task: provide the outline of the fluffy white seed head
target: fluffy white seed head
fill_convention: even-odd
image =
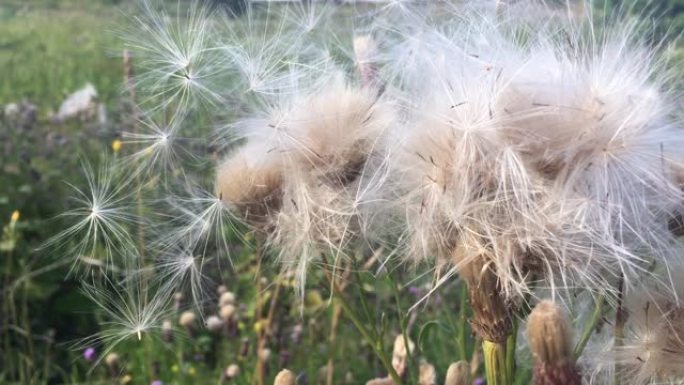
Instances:
[[[269,242],[281,250],[280,260],[286,270],[295,272],[297,279],[302,283],[309,265],[320,251],[337,256],[358,233],[358,212],[365,193],[361,182],[366,171],[366,162],[373,154],[379,138],[392,124],[392,111],[369,89],[350,86],[339,76],[333,76],[325,88],[302,93],[273,111],[268,119],[246,122],[247,143],[224,161],[219,171],[217,181],[222,200],[230,207],[236,207],[245,220],[265,230]]]

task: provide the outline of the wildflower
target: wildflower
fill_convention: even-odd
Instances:
[[[222,307],[228,305],[235,305],[235,302],[236,298],[234,293],[228,291],[224,291],[226,292],[221,293],[219,301],[219,307]]]
[[[151,383],[151,385],[164,385],[164,383],[160,380],[153,380]]]
[[[118,153],[121,150],[122,144],[121,140],[117,139],[116,139],[111,143],[111,147],[114,153]]]
[[[19,210],[14,210],[11,215],[10,219],[12,223],[17,223],[20,218],[20,214]]]
[[[217,332],[221,330],[223,328],[224,324],[223,320],[217,316],[213,315],[207,318],[206,323],[207,329],[212,332]]]
[[[129,374],[125,374],[120,380],[120,384],[123,385],[127,385],[132,383],[133,381],[133,377]]]
[[[84,350],[83,355],[84,359],[89,362],[93,362],[96,359],[97,355],[95,348],[89,347]]]
[[[235,364],[231,364],[225,369],[225,373],[224,374],[227,379],[234,379],[240,375],[240,367]]]
[[[274,381],[274,385],[294,385],[295,383],[296,377],[294,373],[286,369],[282,369],[276,376]]]
[[[105,363],[109,370],[111,377],[118,377],[121,371],[121,364],[119,355],[116,353],[108,353],[105,358]]]
[[[197,317],[194,312],[186,311],[181,314],[179,320],[179,324],[184,328],[185,328],[189,336],[193,338],[195,330],[195,325]]]
[[[539,385],[580,385],[582,381],[573,355],[573,342],[570,335],[571,329],[566,316],[559,306],[550,301],[542,301],[535,306],[528,318],[527,331],[528,339],[535,363],[534,372],[534,384]]]
[[[259,334],[263,331],[265,326],[267,326],[268,322],[268,320],[266,319],[259,319],[261,320],[257,320],[254,324],[254,329],[255,333]]]
[[[444,383],[446,385],[471,385],[470,364],[465,361],[461,361],[451,364],[448,368],[446,376]]]
[[[233,320],[236,311],[235,306],[229,304],[221,307],[219,312],[220,316],[223,320],[228,321]]]
[[[193,376],[195,376],[197,373],[196,369],[194,368],[196,367],[190,366],[187,371],[188,375]]]

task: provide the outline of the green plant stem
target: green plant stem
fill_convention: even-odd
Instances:
[[[460,296],[459,321],[458,319],[458,345],[460,357],[461,360],[468,360],[467,353],[467,343],[466,341],[467,337],[466,333],[467,327],[467,315],[466,313],[468,297],[468,291],[466,286],[462,285]]]
[[[391,361],[385,352],[383,345],[375,333],[370,332],[363,324],[363,323],[357,316],[351,307],[344,298],[344,296],[339,294],[336,289],[334,298],[339,301],[339,302],[346,314],[362,335],[371,345],[376,354],[388,371],[390,376],[396,385],[401,385],[404,383],[392,366]]]
[[[518,324],[516,320],[514,329],[512,334],[508,336],[506,344],[506,364],[505,369],[509,380],[512,381],[514,377],[514,375],[516,368],[515,352],[517,341],[517,336]]]
[[[575,360],[579,359],[596,327],[601,318],[603,311],[603,307],[605,300],[604,296],[602,295],[596,299],[594,311],[589,321],[585,326],[582,333],[580,338],[574,350],[574,354]]]
[[[485,368],[486,381],[487,385],[508,385],[512,384],[512,379],[508,370],[507,354],[508,350],[507,343],[498,343],[484,340],[482,345]]]
[[[374,326],[371,330],[367,328],[347,301],[342,290],[340,288],[329,271],[325,270],[325,274],[330,284],[334,299],[337,300],[342,307],[346,316],[350,319],[356,328],[362,335],[362,336],[371,346],[377,356],[380,360],[392,379],[395,385],[403,385],[403,381],[391,364],[391,360],[384,350],[384,346],[382,340],[382,336],[377,331]],[[361,295],[362,306],[367,314],[369,314],[365,298]],[[360,276],[357,271],[354,271],[358,286],[361,291],[361,285]],[[325,265],[329,265],[326,258],[323,254],[322,258]],[[351,268],[356,270],[355,266]]]
[[[618,304],[616,311],[615,319],[614,334],[614,346],[617,347],[621,346],[623,344],[624,334],[624,329],[627,318],[627,314],[623,306],[624,292],[624,275],[621,274],[619,281],[618,288],[619,291]],[[621,383],[620,379],[616,373],[614,381],[615,385],[620,385]],[[615,372],[618,372],[617,367]]]
[[[419,373],[418,367],[416,369],[414,358],[413,359],[414,352],[410,348],[410,344],[408,334],[408,320],[405,314],[403,313],[400,301],[399,292],[396,284],[389,273],[388,275],[389,279],[394,295],[396,305],[396,309],[399,316],[402,336],[407,353],[407,368],[408,372],[406,377],[417,382]]]

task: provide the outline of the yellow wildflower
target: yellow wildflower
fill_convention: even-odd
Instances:
[[[188,373],[190,376],[194,376],[196,373],[196,369],[192,366],[188,368]]]
[[[112,149],[115,153],[118,153],[120,151],[122,144],[121,140],[117,139],[115,139],[112,143],[111,145]]]
[[[123,385],[129,384],[131,383],[133,379],[131,375],[130,374],[126,374],[121,378],[120,383]]]
[[[20,216],[20,212],[18,210],[14,210],[12,214],[11,215],[11,222],[17,222],[19,220]]]

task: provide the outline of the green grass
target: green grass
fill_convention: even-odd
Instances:
[[[11,0],[0,6],[0,72],[5,80],[0,83],[0,104],[14,102],[25,98],[37,105],[42,114],[51,109],[57,109],[64,97],[83,86],[87,82],[93,83],[98,91],[101,100],[111,103],[116,100],[120,92],[122,74],[121,57],[121,45],[113,31],[122,16],[120,9],[103,1],[67,1],[45,0],[23,2]]]

